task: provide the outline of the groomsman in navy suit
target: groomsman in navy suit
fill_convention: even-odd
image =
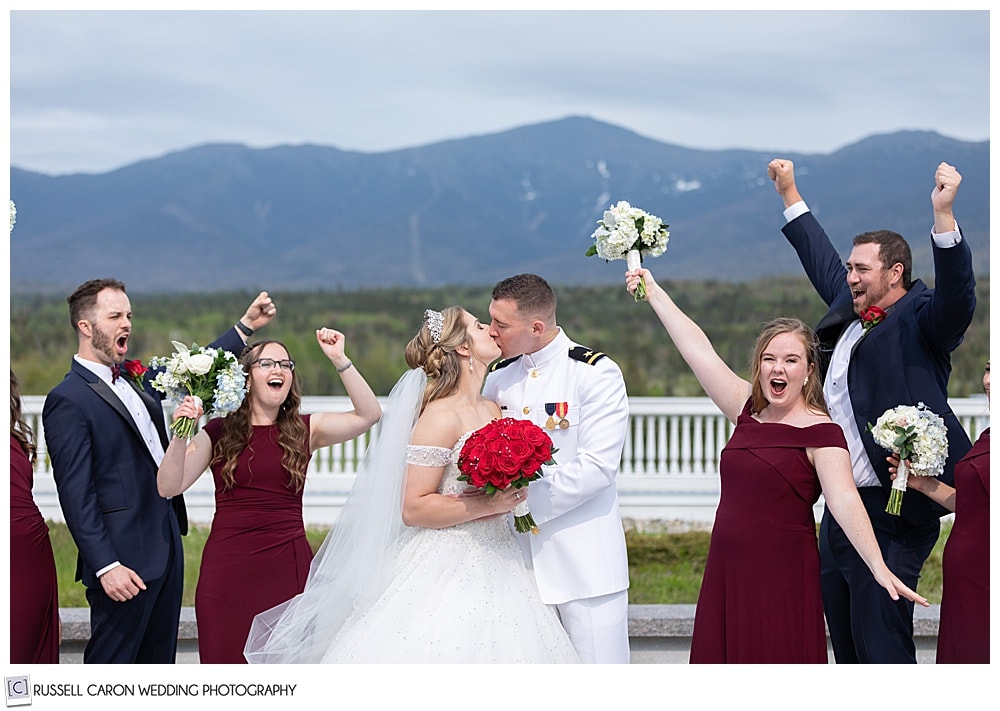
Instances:
[[[180,536],[186,532],[186,515],[182,498],[166,499],[157,494],[156,473],[168,441],[160,393],[151,388],[152,372],[139,383],[123,369],[132,333],[132,311],[123,283],[112,278],[86,281],[68,298],[71,322],[78,336],[78,351],[64,380],[48,394],[43,411],[43,423],[61,507],[79,552],[76,579],[83,582],[91,612],[91,636],[84,652],[84,663],[174,663],[183,585],[183,554]],[[210,345],[240,354],[248,336],[274,318],[276,308],[266,293],[262,291],[235,325]]]
[[[951,210],[962,177],[954,167],[942,162],[936,169],[931,197],[934,219],[931,237],[935,272],[935,289],[911,278],[912,257],[905,238],[885,229],[856,236],[845,268],[829,239],[798,193],[792,161],[775,159],[767,170],[785,204],[783,233],[795,249],[811,282],[830,309],[816,328],[824,355],[824,393],[832,419],[843,427],[849,446],[855,479],[887,565],[907,585],[916,590],[920,571],[940,533],[939,517],[948,512],[917,491],[906,491],[900,516],[885,513],[891,482],[886,453],[865,429],[889,408],[923,403],[945,420],[950,448],[942,480],[952,485],[954,465],[972,445],[949,405],[947,387],[951,369],[951,353],[959,346],[973,317],[976,302],[971,253]],[[886,597],[828,510],[823,515],[819,537],[824,608],[837,663],[914,663],[913,602]],[[858,317],[875,305],[886,314],[875,326],[865,329]]]

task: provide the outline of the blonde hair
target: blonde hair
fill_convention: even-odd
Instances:
[[[412,368],[420,368],[424,370],[428,379],[422,400],[421,411],[432,401],[451,395],[457,390],[462,366],[461,359],[456,350],[469,342],[466,321],[466,312],[461,306],[449,306],[441,312],[443,318],[439,338],[431,331],[430,324],[426,318],[421,328],[406,346],[405,357],[407,364]]]
[[[765,324],[757,339],[753,352],[751,367],[752,399],[751,408],[753,413],[758,414],[771,403],[766,399],[760,383],[761,362],[764,350],[776,336],[786,333],[791,333],[799,337],[804,346],[807,362],[812,368],[807,381],[803,387],[803,396],[808,410],[829,414],[825,402],[818,365],[819,351],[819,341],[814,331],[798,318],[777,318]]]

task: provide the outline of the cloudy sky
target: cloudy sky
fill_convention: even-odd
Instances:
[[[309,143],[376,153],[578,115],[610,122],[665,142],[706,149],[742,148],[828,153],[871,134],[923,128],[962,140],[989,139],[989,15],[985,10],[955,11],[523,11],[138,11],[106,10],[86,12],[21,10],[10,12],[10,160],[13,165],[45,173],[98,172],[208,142],[238,142],[254,147]],[[15,7],[44,7],[45,1],[15,2]]]

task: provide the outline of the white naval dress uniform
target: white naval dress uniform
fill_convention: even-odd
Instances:
[[[503,416],[530,420],[547,430],[554,443],[556,465],[544,467],[543,476],[527,487],[527,500],[539,533],[517,534],[530,550],[534,573],[543,602],[555,606],[583,662],[625,663],[629,661],[627,610],[628,566],[625,539],[618,504],[616,480],[629,418],[626,388],[620,368],[608,357],[572,342],[561,329],[558,336],[541,351],[497,362],[486,377],[483,394],[500,405]]]

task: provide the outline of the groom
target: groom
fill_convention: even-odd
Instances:
[[[630,659],[628,632],[628,569],[625,539],[618,507],[616,479],[629,417],[626,389],[620,368],[604,354],[574,343],[556,324],[556,297],[546,281],[534,274],[523,274],[500,281],[492,292],[490,333],[504,357],[493,365],[485,381],[484,396],[498,403],[504,416],[530,420],[547,429],[553,441],[557,465],[545,468],[544,476],[527,487],[527,499],[533,518],[540,528],[537,535],[525,534],[540,595],[544,603],[554,605],[582,663],[628,663]]]
[[[166,499],[157,493],[157,469],[168,442],[160,393],[150,388],[151,374],[135,379],[123,368],[132,334],[132,311],[123,283],[112,278],[86,281],[69,297],[70,319],[78,339],[78,351],[64,380],[47,395],[43,411],[43,424],[61,508],[79,552],[76,579],[82,580],[91,612],[91,636],[84,652],[84,663],[174,663],[183,584],[183,554],[180,535],[186,531],[186,517],[182,498]],[[276,310],[266,292],[261,292],[237,323],[210,345],[240,354],[248,336],[274,318]]]

